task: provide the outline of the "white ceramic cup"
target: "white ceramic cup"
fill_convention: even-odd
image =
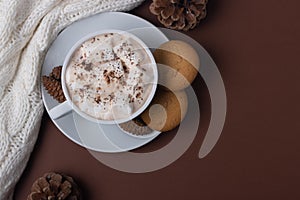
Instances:
[[[134,35],[125,31],[119,30],[107,29],[109,30],[103,30],[99,31],[89,34],[77,41],[69,51],[64,61],[61,74],[61,81],[63,92],[66,98],[66,101],[56,106],[49,111],[50,117],[55,120],[73,111],[74,111],[87,120],[98,123],[103,124],[116,124],[123,123],[135,118],[139,115],[147,108],[154,96],[157,86],[158,79],[158,75],[157,66],[154,58],[151,52],[144,42]],[[150,63],[153,68],[153,80],[152,87],[147,99],[141,107],[137,111],[133,113],[127,118],[108,120],[98,119],[91,116],[82,111],[73,103],[68,91],[66,83],[66,70],[71,59],[75,51],[79,48],[81,44],[90,39],[96,36],[102,34],[106,33],[113,33],[124,34],[135,40],[136,42],[140,44],[147,54],[150,59],[151,63]]]

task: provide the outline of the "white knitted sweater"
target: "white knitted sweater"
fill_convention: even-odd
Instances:
[[[12,199],[14,187],[25,167],[35,143],[39,130],[43,109],[40,90],[40,71],[43,60],[48,47],[62,29],[71,23],[81,18],[105,11],[123,11],[130,10],[144,0],[0,0],[0,200],[8,199]]]

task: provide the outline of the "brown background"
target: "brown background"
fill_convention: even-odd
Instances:
[[[71,142],[55,127],[45,112],[38,140],[27,167],[21,179],[16,188],[15,199],[24,200],[29,192],[31,185],[36,178],[49,171],[63,172],[73,176],[79,183],[83,189],[85,199],[94,200],[103,199],[108,200],[125,199],[138,200],[167,199],[174,200],[187,199],[191,200],[210,199],[300,199],[300,144],[300,124],[299,120],[300,112],[299,64],[300,42],[300,14],[299,10],[300,2],[296,0],[285,1],[281,0],[209,0],[207,18],[194,30],[186,33],[204,46],[214,59],[223,77],[226,89],[228,101],[228,109],[226,123],[220,139],[211,153],[203,159],[198,159],[197,155],[206,130],[208,126],[210,114],[210,104],[208,92],[202,79],[198,77],[194,84],[200,100],[201,118],[199,131],[195,141],[185,154],[177,161],[164,169],[150,173],[142,174],[130,174],[117,171],[105,166],[90,155],[87,150]],[[147,151],[158,148],[166,144],[176,134],[172,132],[163,135],[149,144],[134,152]],[[146,19],[160,27],[155,17],[149,13],[148,8],[151,1],[147,1],[131,13]]]

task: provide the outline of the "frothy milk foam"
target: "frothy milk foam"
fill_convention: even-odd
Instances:
[[[69,95],[76,106],[83,112],[94,118],[102,120],[114,120],[126,118],[143,106],[149,95],[153,86],[154,75],[153,68],[151,61],[147,53],[139,43],[131,37],[126,34],[112,33],[104,33],[96,36],[86,41],[74,52],[66,70],[66,83]]]

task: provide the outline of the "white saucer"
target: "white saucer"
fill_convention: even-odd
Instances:
[[[127,31],[132,33],[144,41],[147,46],[151,48],[156,48],[161,44],[169,40],[158,28],[143,19],[130,14],[119,12],[106,12],[75,22],[62,31],[50,47],[45,58],[42,68],[42,75],[48,75],[54,67],[62,64],[67,53],[76,41],[88,34],[103,29],[115,29]],[[86,120],[74,112],[52,121],[64,135],[74,142],[82,146],[95,151],[104,152],[122,152],[131,150],[139,147],[149,142],[159,135],[159,132],[156,132],[149,137],[145,138],[136,138],[124,133],[117,125],[103,125],[91,122]],[[41,85],[43,101],[47,111],[58,105],[58,102],[51,97]]]

